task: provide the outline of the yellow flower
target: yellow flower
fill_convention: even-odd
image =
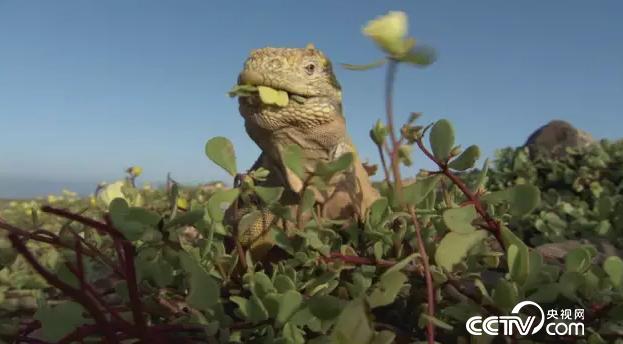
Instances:
[[[181,197],[177,199],[177,207],[185,210],[188,209],[188,203],[186,199]]]
[[[140,166],[133,166],[128,169],[128,173],[133,176],[136,177],[140,176],[141,175],[143,170],[142,169]]]
[[[408,29],[408,19],[405,13],[400,11],[391,11],[387,14],[369,21],[363,29],[363,34],[369,37],[382,49],[393,56],[400,56],[405,54],[413,45],[413,41],[405,39]]]
[[[122,189],[124,185],[124,181],[119,181],[114,183],[106,185],[100,189],[97,195],[98,200],[102,203],[107,207],[109,206],[110,202],[116,198],[121,198],[126,199],[125,195],[123,194]]]

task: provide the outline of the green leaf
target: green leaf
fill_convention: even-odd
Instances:
[[[511,279],[521,285],[525,283],[530,273],[530,253],[528,247],[524,245],[519,245],[511,244],[507,250],[507,260],[509,272]]]
[[[159,255],[155,255],[152,257],[142,253],[147,251],[141,251],[135,260],[136,268],[140,280],[150,280],[157,286],[163,288],[167,286],[173,282],[174,274],[174,269],[168,262]]]
[[[236,163],[236,158],[234,148],[231,142],[227,138],[223,137],[214,137],[207,142],[205,148],[205,152],[209,159],[222,168],[227,171],[230,175],[235,176],[237,172]]]
[[[580,301],[577,295],[577,291],[583,286],[585,280],[583,274],[576,272],[566,272],[561,275],[558,284],[558,288],[561,294],[567,298],[574,301]]]
[[[256,87],[252,85],[235,85],[228,93],[229,97],[244,96],[248,96],[252,94],[253,93],[258,92],[257,87]]]
[[[291,144],[284,147],[282,152],[282,156],[285,166],[290,170],[297,176],[302,179],[304,176],[304,167],[303,152],[301,147],[295,144]]]
[[[252,288],[253,294],[257,296],[261,299],[265,297],[268,294],[276,292],[273,283],[269,277],[265,273],[260,271],[253,274],[252,282],[253,282]]]
[[[388,275],[394,273],[394,272],[398,272],[404,268],[415,258],[421,255],[418,252],[411,254],[385,271],[382,276]]]
[[[180,254],[180,262],[185,271],[190,275],[190,294],[185,298],[189,305],[203,311],[207,311],[218,303],[220,298],[220,287],[216,281],[199,264],[193,257],[188,254]]]
[[[583,273],[587,271],[590,267],[592,263],[592,259],[591,254],[585,247],[579,247],[569,252],[568,252],[565,258],[565,267],[566,271]]]
[[[230,207],[233,202],[238,196],[240,191],[237,187],[233,189],[221,189],[217,191],[208,199],[207,206],[210,217],[213,221],[218,222],[222,222],[224,218],[224,214],[226,210]]]
[[[158,214],[143,208],[133,207],[129,207],[126,201],[121,198],[116,198],[109,204],[109,212],[113,225],[123,234],[125,238],[131,241],[135,241],[140,239],[150,232],[154,232],[156,226],[159,222],[161,218]]]
[[[348,152],[341,155],[336,159],[327,163],[321,162],[318,163],[315,172],[316,175],[322,177],[326,180],[330,180],[336,173],[343,171],[347,169],[352,165],[354,158],[353,153]]]
[[[265,204],[269,205],[279,201],[284,190],[284,187],[271,187],[255,186],[254,190],[256,194],[260,197]]]
[[[434,124],[431,130],[429,139],[432,151],[434,156],[438,159],[442,161],[446,161],[449,157],[451,151],[455,143],[455,138],[454,129],[452,125],[449,121],[445,119],[441,119]]]
[[[291,323],[286,323],[283,330],[283,337],[288,344],[305,344],[305,332],[301,329]]]
[[[511,213],[516,216],[524,215],[529,213],[533,210],[539,205],[540,201],[540,190],[536,187],[532,185],[526,184],[518,185],[512,188],[510,201],[511,205]]]
[[[535,292],[529,295],[527,299],[533,301],[537,303],[551,303],[555,302],[559,294],[559,290],[558,283],[547,283],[549,284],[544,284],[540,286]]]
[[[368,64],[347,64],[343,63],[341,64],[343,68],[354,71],[362,71],[380,67],[380,66],[384,65],[387,61],[388,60],[384,58],[379,60],[378,60]]]
[[[203,209],[195,209],[186,212],[177,216],[167,223],[166,223],[164,227],[165,229],[170,228],[178,227],[187,226],[193,225],[202,219],[203,219],[205,213]]]
[[[396,297],[406,281],[407,281],[407,277],[401,272],[395,271],[388,274],[382,275],[377,287],[372,292],[368,298],[368,301],[371,308],[374,308],[387,305],[393,303]]]
[[[528,184],[520,184],[513,187],[484,195],[481,199],[492,204],[496,204],[505,201],[509,202],[511,209],[511,213],[515,216],[522,216],[528,214],[538,206],[540,202],[540,191],[536,186]]]
[[[598,200],[596,205],[598,217],[603,220],[608,219],[614,208],[614,205],[611,198],[607,196],[601,196]]]
[[[313,190],[309,188],[306,188],[303,194],[300,206],[301,208],[301,212],[303,213],[312,209],[313,205],[314,205],[316,200],[315,198],[315,194]]]
[[[289,290],[296,290],[296,286],[294,282],[291,278],[286,275],[282,274],[278,274],[274,279],[273,283],[276,290],[280,293],[284,293]]]
[[[275,318],[277,315],[279,308],[279,303],[282,297],[283,296],[279,294],[274,292],[268,294],[261,298],[262,303],[263,303],[267,310],[269,315],[269,318]]]
[[[475,246],[479,244],[487,237],[487,233],[481,229],[468,234],[461,234],[453,232],[450,232],[446,234],[439,244],[435,253],[435,260],[437,265],[448,271],[452,271],[453,266],[464,260],[467,256],[470,250]]]
[[[359,343],[368,343],[374,338],[374,330],[373,330],[369,307],[364,299],[358,298],[348,303],[339,316],[331,334],[332,340],[336,343],[342,344]]]
[[[512,244],[516,245],[518,247],[526,246],[524,242],[511,231],[508,227],[502,225],[501,230],[501,236],[505,246],[508,247]]]
[[[309,310],[313,315],[322,320],[331,320],[336,318],[340,314],[343,305],[343,301],[333,296],[329,295],[319,295],[317,294],[308,301]]]
[[[435,50],[431,47],[424,45],[417,45],[414,47],[403,56],[399,58],[400,61],[408,63],[417,67],[426,67],[434,63],[437,59],[437,54]]]
[[[484,163],[483,161],[483,166],[477,175],[476,181],[472,188],[473,192],[477,192],[478,191],[484,187],[487,180],[487,176],[489,167],[489,160],[485,159]]]
[[[611,282],[615,287],[619,287],[623,286],[623,260],[616,256],[611,256],[606,258],[603,264],[603,268],[610,278]]]
[[[87,323],[87,321],[82,314],[84,310],[80,304],[72,301],[67,301],[51,307],[45,304],[37,310],[33,317],[33,318],[41,323],[41,328],[40,335],[41,339],[48,341],[56,342],[78,327]]]
[[[375,259],[379,260],[383,258],[384,250],[384,243],[381,241],[376,241],[373,245],[373,251]]]
[[[270,317],[268,311],[260,299],[257,296],[253,295],[248,299],[237,296],[231,296],[230,300],[238,305],[238,309],[243,316],[249,321],[253,323],[258,323],[266,320]]]
[[[379,197],[370,207],[369,223],[374,226],[380,225],[384,215],[387,213],[387,208],[389,203],[387,198],[383,197]]]
[[[452,169],[460,171],[464,171],[468,169],[473,167],[475,163],[480,157],[480,148],[476,145],[471,145],[463,152],[456,158],[451,161],[448,166]]]
[[[471,224],[473,220],[477,218],[478,215],[474,205],[470,203],[470,205],[458,208],[452,208],[448,209],[443,213],[442,217],[445,224],[451,231],[461,234],[467,234],[472,232],[477,229]]]
[[[264,86],[257,86],[257,90],[258,90],[261,101],[265,104],[278,106],[283,107],[287,106],[289,102],[288,94],[286,91],[274,89],[270,87]]]
[[[424,200],[429,193],[434,190],[442,175],[434,175],[426,178],[418,179],[415,182],[408,185],[403,188],[403,192],[404,200],[410,205],[415,206]]]
[[[492,297],[496,305],[502,309],[509,310],[513,307],[518,303],[519,299],[518,289],[516,284],[503,279],[499,279],[494,289]]]
[[[279,301],[279,306],[277,315],[276,320],[276,325],[279,327],[286,323],[295,312],[299,309],[303,302],[303,296],[297,291],[293,290],[289,290],[282,295]]]

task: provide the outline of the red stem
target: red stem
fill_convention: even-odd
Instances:
[[[435,291],[431,273],[430,274],[429,259],[421,233],[421,226],[417,218],[414,208],[410,206],[409,210],[416,229],[417,244],[421,259],[423,263],[425,280],[427,289],[427,312],[430,317],[435,317]],[[435,344],[435,327],[432,320],[428,320],[427,326],[428,344]]]
[[[102,297],[92,285],[87,282],[84,278],[84,273],[82,273],[82,277],[78,276],[80,269],[74,268],[71,264],[67,263],[66,266],[72,273],[78,277],[81,282],[81,289],[89,293],[97,302],[99,304],[109,312],[113,318],[120,323],[125,330],[131,331],[129,323],[123,319],[121,317],[117,311],[102,299]]]
[[[130,242],[124,241],[122,243],[125,259],[126,279],[128,288],[130,303],[134,321],[138,328],[141,338],[145,335],[146,325],[145,319],[143,315],[142,305],[139,294],[134,263],[134,248]]]
[[[447,164],[437,159],[425,146],[421,138],[415,141],[418,146],[426,156],[438,166],[443,174],[453,182],[462,192],[474,206],[477,212],[485,221],[487,225],[486,227],[488,231],[492,233],[502,248],[506,248],[501,236],[501,228],[499,223],[490,216],[484,208],[480,200],[478,195],[471,191],[461,179],[450,171]]]
[[[43,267],[26,247],[24,243],[19,239],[18,235],[11,233],[9,236],[10,241],[17,252],[20,253],[33,268],[37,272],[51,285],[62,291],[64,295],[66,295],[82,305],[91,315],[95,321],[104,331],[105,343],[117,343],[118,341],[114,332],[107,320],[97,306],[92,298],[88,296],[85,292],[75,288],[64,282]]]
[[[89,227],[91,227],[99,231],[110,235],[114,238],[123,239],[123,235],[117,230],[108,224],[104,223],[85,217],[81,215],[70,212],[64,209],[61,209],[48,206],[44,206],[40,209],[44,212],[54,214],[61,217],[81,223]]]

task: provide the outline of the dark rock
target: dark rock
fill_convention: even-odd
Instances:
[[[554,120],[540,128],[530,135],[524,146],[528,147],[531,157],[542,155],[553,157],[561,157],[565,155],[567,147],[574,148],[580,148],[591,144],[595,142],[591,135],[584,131],[576,128],[566,121],[558,120]]]
[[[605,259],[610,256],[614,256],[623,257],[623,253],[606,240],[568,240],[555,243],[552,243],[541,245],[535,248],[544,258],[547,262],[562,261],[568,253],[575,249],[586,245],[590,245],[596,248],[597,252],[596,259],[597,263],[602,264]]]

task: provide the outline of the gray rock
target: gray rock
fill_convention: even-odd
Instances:
[[[540,128],[530,135],[524,146],[528,146],[532,158],[538,155],[543,155],[553,157],[561,157],[565,155],[567,147],[576,148],[587,146],[595,142],[590,134],[574,127],[568,122],[560,120],[554,120]]]
[[[571,251],[579,247],[586,245],[591,245],[596,248],[597,252],[596,258],[596,262],[600,264],[609,256],[614,256],[623,257],[622,252],[619,250],[606,240],[568,240],[555,243],[552,243],[541,245],[535,248],[544,258],[547,261],[551,262],[564,260],[565,256]]]

